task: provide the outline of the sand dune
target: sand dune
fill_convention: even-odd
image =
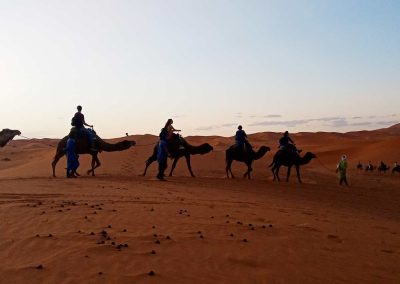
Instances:
[[[346,133],[300,133],[292,135],[299,148],[317,154],[318,158],[302,169],[303,184],[298,184],[294,174],[289,182],[272,182],[272,175],[268,167],[276,150],[279,133],[257,133],[249,136],[255,148],[267,144],[273,151],[254,163],[253,181],[239,178],[230,181],[225,178],[225,149],[233,142],[232,138],[212,136],[207,137],[195,136],[186,138],[194,146],[206,142],[214,146],[214,152],[205,155],[192,157],[192,167],[197,177],[190,178],[184,160],[179,162],[175,174],[164,183],[155,179],[157,164],[151,166],[146,177],[139,176],[157,140],[154,135],[138,135],[109,140],[114,142],[132,138],[138,145],[126,151],[100,154],[102,165],[96,172],[96,177],[83,176],[74,180],[64,178],[65,157],[57,165],[57,178],[51,178],[51,163],[57,141],[50,139],[13,141],[0,150],[0,215],[1,219],[0,256],[2,263],[0,270],[0,283],[186,283],[190,282],[203,283],[400,283],[400,175],[358,172],[355,168],[358,161],[378,163],[382,160],[391,165],[400,159],[400,125],[385,129]],[[349,188],[338,186],[334,168],[343,152],[350,157]],[[84,174],[90,163],[89,156],[82,156],[80,173]],[[234,162],[233,170],[237,177],[246,170],[244,165]]]

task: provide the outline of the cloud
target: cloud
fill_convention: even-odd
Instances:
[[[194,129],[194,130],[201,131],[207,131],[216,130],[222,128],[231,127],[235,127],[239,124],[235,123],[226,123],[224,124],[218,125],[202,126]]]
[[[220,127],[232,127],[237,125],[237,123],[228,123],[220,125]]]
[[[269,121],[271,120],[265,121],[261,121],[250,124],[250,126],[281,126],[279,125],[290,127],[294,127],[307,124],[311,122],[320,121],[326,122],[331,121],[338,121],[345,120],[345,118],[343,117],[321,117],[323,118],[306,119],[296,120],[276,121]]]
[[[386,126],[390,126],[396,124],[400,123],[398,122],[400,121],[380,121],[376,122],[377,125]]]
[[[267,115],[253,115],[247,116],[250,118],[281,118],[282,116],[283,115],[275,114],[271,114]]]
[[[219,127],[213,126],[202,126],[204,127],[199,127],[194,129],[194,130],[201,131],[209,131],[217,129]]]

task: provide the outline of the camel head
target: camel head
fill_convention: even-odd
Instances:
[[[308,152],[304,155],[304,159],[309,160],[313,160],[311,159],[316,158],[318,157],[314,154],[310,152]]]
[[[137,144],[136,143],[135,141],[124,140],[118,143],[123,147],[123,148],[128,149],[133,146]]]
[[[4,130],[0,131],[0,147],[2,147],[4,146],[17,135],[21,135],[21,133],[19,130],[3,129]]]
[[[265,146],[261,146],[258,151],[265,154],[266,153],[271,150],[270,147]]]
[[[213,147],[210,144],[206,143],[202,145],[201,144],[200,153],[201,155],[206,154],[212,151],[213,151]]]

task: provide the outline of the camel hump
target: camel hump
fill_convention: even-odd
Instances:
[[[237,148],[239,146],[236,144],[231,145],[228,149],[229,150],[233,150]]]

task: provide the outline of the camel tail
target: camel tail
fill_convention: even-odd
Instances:
[[[269,166],[268,165],[269,168],[273,166],[275,163],[275,158]]]

